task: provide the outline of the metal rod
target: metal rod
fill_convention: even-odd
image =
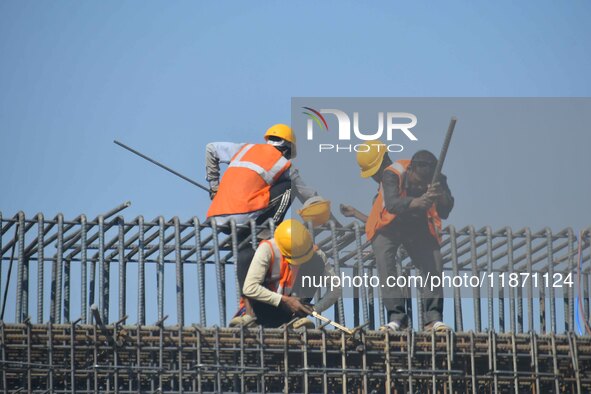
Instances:
[[[118,145],[127,150],[135,154],[152,163],[177,176],[198,187],[205,191],[210,192],[210,189],[191,179],[183,175],[167,166],[166,166],[155,160],[124,144],[116,140],[112,141]]]

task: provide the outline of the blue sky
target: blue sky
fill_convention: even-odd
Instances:
[[[0,142],[1,211],[7,216],[23,210],[30,215],[42,210],[48,217],[60,211],[70,218],[84,211],[91,217],[129,199],[133,204],[125,216],[138,214],[188,217],[204,213],[208,200],[205,193],[123,151],[111,142],[117,138],[165,162],[193,178],[203,179],[203,145],[212,140],[257,140],[270,123],[289,122],[291,96],[588,96],[591,89],[591,53],[588,42],[591,31],[587,20],[591,6],[587,1],[558,4],[551,1],[478,3],[470,2],[340,2],[302,3],[268,2],[254,4],[197,2],[35,2],[3,1],[0,5]]]
[[[50,218],[60,211],[69,219],[85,212],[90,218],[130,199],[133,205],[124,212],[128,219],[140,214],[150,219],[156,216],[203,217],[210,200],[204,192],[113,145],[113,139],[121,140],[195,179],[204,179],[204,145],[213,140],[258,141],[269,125],[290,120],[290,97],[453,96],[588,97],[591,91],[590,1],[520,1],[475,2],[469,1],[424,2],[381,1],[269,2],[176,2],[134,1],[112,2],[87,1],[29,2],[6,0],[0,3],[0,210],[5,217],[22,210],[29,216],[41,211]],[[587,209],[576,202],[564,212],[574,216]],[[560,228],[562,223],[545,223],[543,211],[535,223]],[[506,187],[516,190],[523,178],[507,181]],[[476,225],[487,224],[485,215],[473,218]],[[580,159],[580,168],[590,168],[590,159]]]

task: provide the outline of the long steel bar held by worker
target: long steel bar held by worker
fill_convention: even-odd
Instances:
[[[210,193],[210,189],[208,187],[204,186],[197,182],[180,173],[161,163],[151,158],[128,146],[114,139],[114,143],[131,152],[158,166],[185,180],[198,187]]]

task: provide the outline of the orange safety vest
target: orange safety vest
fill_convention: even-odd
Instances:
[[[283,156],[281,152],[270,144],[247,144],[240,149],[231,160],[229,165],[222,178],[217,192],[207,213],[207,218],[214,216],[248,213],[260,210],[268,207],[270,198],[270,186],[290,167],[291,162]]]
[[[385,208],[382,183],[380,182],[377,197],[374,202],[365,227],[367,239],[372,240],[378,230],[384,227],[393,221],[397,216],[389,212]],[[426,213],[430,232],[440,243],[441,241],[440,236],[442,225],[441,220],[437,212],[435,204],[434,203]],[[410,160],[399,160],[383,170],[390,171],[398,175],[400,195],[404,198],[407,194],[403,181],[403,175],[410,164]]]

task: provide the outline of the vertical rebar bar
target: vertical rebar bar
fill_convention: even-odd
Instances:
[[[551,337],[551,341],[552,363],[552,368],[554,376],[554,392],[559,393],[560,391],[560,371],[558,367],[558,357],[556,343],[556,333],[552,332]]]
[[[477,251],[475,231],[473,226],[469,226],[468,231],[469,238],[470,242],[470,259],[472,275],[477,276],[479,275],[477,260]],[[481,309],[480,288],[477,286],[473,286],[473,305],[474,311],[473,313],[475,321],[475,331],[481,331]]]
[[[138,308],[138,323],[144,326],[145,322],[145,318],[146,310],[145,305],[146,299],[145,276],[144,244],[145,238],[144,217],[140,215],[138,218],[138,255],[137,259],[138,269],[138,298],[137,302]]]
[[[29,318],[27,317],[25,320],[26,333],[27,341],[27,365],[28,363],[27,372],[27,382],[26,387],[28,392],[33,392],[32,377],[32,370],[31,366],[32,360],[32,349],[33,345],[32,330],[32,326]]]
[[[37,217],[38,234],[37,235],[37,280],[37,320],[38,324],[43,324],[44,308],[44,249],[43,245],[44,237],[44,215],[38,212]],[[1,240],[0,242],[0,250],[2,249]],[[0,221],[0,228],[1,226],[1,219]]]
[[[239,283],[238,278],[238,268],[239,260],[238,262],[239,254],[237,228],[235,220],[231,219],[230,223],[231,231],[231,244],[232,252],[234,259],[234,276],[236,287],[235,285],[236,291],[236,299],[237,305],[239,305],[242,292],[238,284]]]
[[[87,315],[88,307],[88,284],[87,280],[88,276],[87,257],[87,248],[86,244],[87,240],[87,219],[86,215],[81,215],[80,220],[80,234],[81,250],[80,254],[81,270],[81,295],[80,293],[81,301],[81,321],[88,324],[88,313]]]
[[[307,327],[303,327],[304,330],[302,334],[302,345],[303,367],[303,377],[302,381],[304,389],[304,394],[309,394],[310,390],[309,385],[309,380],[308,357],[308,332]]]
[[[408,388],[410,393],[414,393],[414,384],[413,379],[414,381],[413,363],[414,355],[415,335],[414,331],[408,329],[407,334],[407,358],[408,384]]]
[[[506,227],[505,232],[507,239],[507,258],[509,271],[509,275],[512,275],[514,272],[513,247],[513,235],[512,231],[510,227]],[[515,289],[513,286],[509,286],[508,290],[509,304],[509,314],[510,330],[513,334],[516,328],[515,315],[516,311],[515,310]]]
[[[28,279],[25,266],[24,245],[24,212],[20,211],[17,215],[18,219],[18,228],[16,234],[16,241],[18,244],[18,257],[17,280],[17,290],[16,288],[17,295],[16,299],[15,320],[18,323],[22,322],[26,304],[28,305],[27,295],[28,293],[26,288],[27,284],[24,282]]]
[[[342,381],[342,394],[348,394],[347,381],[347,355],[346,340],[345,336],[343,332],[341,332],[340,338],[341,348],[340,346],[341,354],[341,359]],[[287,394],[287,389],[286,392]]]
[[[54,376],[53,360],[54,356],[53,333],[53,321],[48,322],[48,338],[47,343],[48,353],[47,357],[48,361],[48,373],[49,387],[51,388],[55,387]],[[95,337],[95,344],[98,342]]]
[[[452,267],[452,271],[454,276],[459,276],[458,262],[457,249],[457,236],[455,226],[451,225],[448,228],[450,243],[450,247]],[[460,292],[460,288],[454,286],[454,304],[455,328],[454,326],[455,331],[463,331],[462,308],[462,301]]]
[[[329,222],[331,233],[331,241],[332,255],[335,273],[338,276],[340,276],[340,265],[338,253],[338,247],[336,231],[336,226],[333,220]],[[346,326],[344,311],[343,299],[341,295],[338,300],[336,304],[335,316],[337,321],[342,324]]]
[[[175,235],[175,252],[176,274],[177,288],[176,286],[177,300],[177,321],[180,326],[184,326],[184,271],[183,262],[181,258],[181,234],[179,219],[175,216],[173,219]]]
[[[200,223],[197,217],[193,217],[193,224],[195,235],[195,239],[197,271],[198,294],[199,300],[198,299],[199,307],[199,321],[201,325],[206,326],[207,322],[206,318],[205,281],[205,263],[202,258],[201,239],[201,234]]]
[[[6,365],[7,357],[6,355],[7,351],[7,346],[5,328],[5,324],[3,320],[0,320],[0,337],[2,342],[0,344],[0,348],[2,364],[3,366]],[[5,391],[8,387],[7,376],[7,372],[6,368],[0,368],[1,373],[2,377],[2,387]],[[1,218],[0,223],[1,225]],[[0,236],[1,239],[1,233]]]
[[[527,227],[525,231],[526,241],[526,248],[527,268],[528,278],[529,276],[527,291],[528,303],[528,330],[533,332],[534,328],[533,302],[533,298],[532,276],[533,271],[532,268],[532,243],[531,230]]]
[[[566,320],[569,324],[565,327],[567,332],[575,329],[574,320],[574,290],[573,286],[568,286],[568,306],[564,309],[568,311],[568,315]],[[568,242],[568,272],[572,274],[575,272],[575,259],[574,234],[572,228],[568,228],[567,232]]]
[[[355,265],[357,274],[363,274],[364,269],[363,266],[363,260],[362,247],[360,225],[355,221],[353,225],[354,227],[355,243],[356,253],[355,257],[356,257]],[[364,323],[367,323],[369,320],[369,316],[367,300],[366,288],[361,288],[361,303]],[[354,322],[355,327],[359,325],[359,319]]]
[[[184,376],[183,359],[183,349],[184,345],[183,338],[183,328],[184,324],[179,323],[178,328],[178,342],[177,346],[178,362],[178,393],[181,394],[184,392],[184,388],[183,383],[184,379],[183,374]],[[179,251],[179,257],[180,255],[180,249]]]
[[[514,375],[514,390],[515,394],[519,394],[519,374],[517,373],[518,369],[517,350],[516,337],[516,333],[513,331],[511,331],[511,346],[512,364]]]
[[[493,298],[493,287],[491,279],[493,274],[493,267],[492,234],[492,230],[490,226],[486,226],[487,266],[487,273],[489,282],[487,292],[488,325],[490,331],[495,329]]]
[[[260,393],[266,393],[267,389],[266,381],[265,364],[265,355],[264,348],[265,340],[264,342],[265,334],[263,328],[259,325],[258,338],[258,345],[260,365],[261,372],[260,387]]]
[[[63,256],[64,250],[63,246],[64,228],[64,219],[61,213],[57,215],[58,224],[57,235],[56,270],[56,287],[55,298],[56,300],[54,305],[55,309],[55,322],[60,325],[61,322],[62,296],[63,286],[62,282],[63,272]]]
[[[218,296],[218,302],[220,322],[222,326],[226,326],[226,310],[225,285],[224,276],[223,272],[224,268],[222,265],[219,253],[219,249],[218,232],[216,221],[212,219],[211,223],[212,231],[212,236],[214,252],[214,258],[216,270],[216,280]]]
[[[554,280],[554,267],[553,242],[553,237],[552,232],[550,228],[546,228],[547,238],[547,251],[549,268],[548,272],[549,274],[550,280]],[[549,299],[550,309],[550,320],[551,332],[554,333],[556,332],[556,316],[555,295],[555,291],[553,285],[549,285],[550,289],[549,288],[550,296],[549,294],[550,300]]]
[[[64,270],[63,299],[63,311],[64,323],[70,323],[70,288],[71,266],[71,259],[66,256],[64,263]]]
[[[435,330],[432,330],[430,334],[431,338],[431,374],[432,392],[435,393],[437,392],[437,381],[436,379],[438,367],[436,363],[436,341]]]
[[[70,323],[70,389],[71,393],[75,394],[77,389],[76,380],[76,336],[75,334],[77,321]]]
[[[498,362],[497,349],[497,335],[493,328],[492,330],[489,331],[489,353],[490,359],[492,363],[491,367],[492,366],[491,370],[493,374],[494,393],[499,393],[499,380],[498,367],[497,360]]]
[[[109,305],[108,307],[109,299],[108,277],[109,273],[107,266],[108,263],[105,260],[104,217],[99,215],[98,224],[98,234],[99,246],[98,255],[99,277],[99,308],[103,321],[107,324],[109,320]]]
[[[576,381],[577,394],[579,394],[582,392],[580,371],[579,366],[579,362],[577,342],[577,338],[576,333],[571,331],[567,333],[569,341],[569,348],[571,357],[572,367],[574,369]]]
[[[537,393],[541,392],[542,387],[541,386],[541,382],[540,378],[538,348],[537,336],[535,332],[531,331],[530,334],[531,363],[533,370],[532,372],[535,377],[535,392]]]
[[[122,319],[126,314],[126,286],[127,282],[126,273],[125,244],[125,231],[124,227],[125,225],[123,217],[119,216],[117,219],[118,225],[118,233],[117,248],[119,263],[119,284],[118,288],[119,296],[118,298],[119,302],[118,310],[119,308],[119,319]]]
[[[386,373],[385,390],[386,394],[391,394],[392,386],[392,370],[390,348],[390,334],[388,329],[384,333],[384,345],[385,355]]]
[[[159,251],[157,267],[157,296],[158,318],[159,322],[163,318],[164,312],[164,267],[164,240],[165,234],[164,219],[161,215],[158,218],[158,233]]]
[[[470,369],[472,392],[472,394],[477,394],[477,377],[476,362],[475,358],[476,354],[475,341],[475,336],[473,331],[469,331],[470,339]]]
[[[3,305],[3,298],[2,285],[1,287],[2,281],[2,271],[1,266],[2,268],[3,254],[2,252],[3,248],[3,218],[1,210],[0,212],[0,305]]]

